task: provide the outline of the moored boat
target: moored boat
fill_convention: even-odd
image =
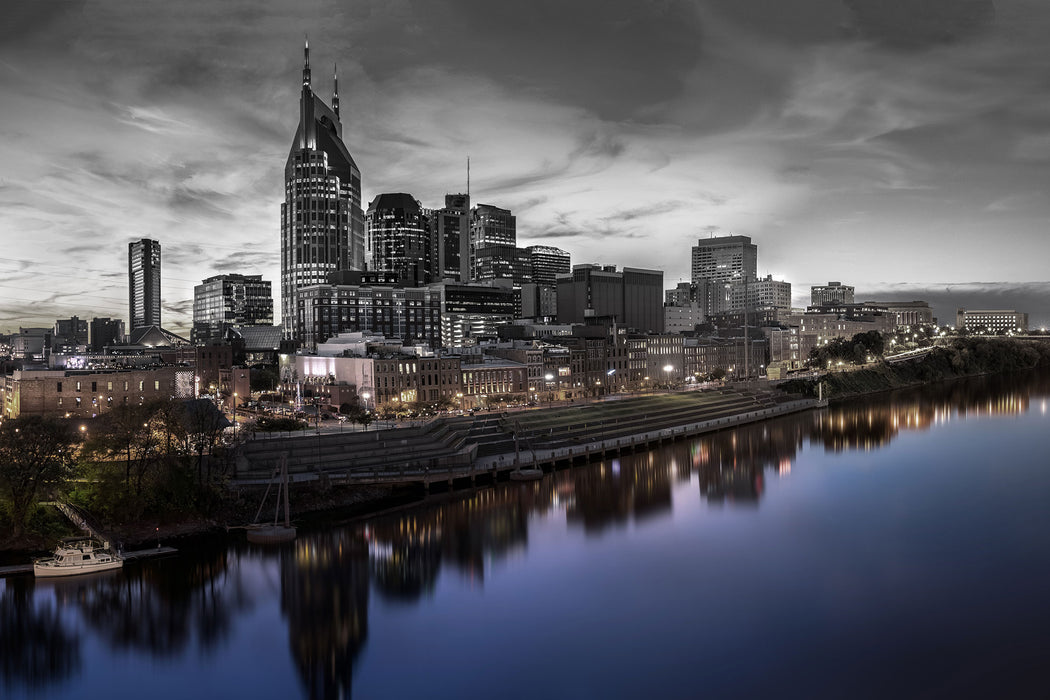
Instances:
[[[544,472],[539,467],[533,467],[531,468],[521,468],[513,470],[509,473],[510,480],[517,481],[528,481],[539,480],[543,478]]]
[[[281,455],[275,470],[275,475],[279,477],[277,499],[273,522],[268,524],[261,524],[257,522],[269,492],[269,484],[255,518],[256,522],[246,527],[246,539],[250,542],[263,545],[284,543],[295,540],[297,535],[296,528],[291,525],[289,517],[288,477],[287,466],[287,453]],[[283,493],[284,525],[278,524],[278,515]]]
[[[109,544],[92,537],[64,538],[57,547],[53,556],[37,559],[33,565],[34,575],[38,577],[50,577],[67,576],[104,571],[121,568],[123,563],[123,558],[109,550]]]

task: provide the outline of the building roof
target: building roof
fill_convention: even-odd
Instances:
[[[228,337],[237,338],[244,340],[244,350],[248,352],[263,350],[278,350],[282,339],[282,326],[243,326],[228,329]]]
[[[383,193],[376,196],[367,208],[371,211],[382,209],[400,209],[408,211],[420,211],[420,204],[411,194],[405,193]]]
[[[163,329],[159,326],[155,325],[134,328],[129,335],[129,345],[139,345],[149,347],[173,347],[186,346],[190,345],[190,341],[169,331]]]

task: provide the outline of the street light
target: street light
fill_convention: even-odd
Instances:
[[[553,399],[553,393],[551,389],[550,384],[554,378],[554,374],[550,373],[545,374],[545,379],[547,383],[549,409],[552,405]]]
[[[665,381],[667,385],[670,391],[671,385],[671,381],[670,376],[674,369],[672,365],[668,364],[662,368],[665,373]]]
[[[237,435],[237,418],[236,414],[238,394],[237,392],[233,392],[233,419],[234,435],[235,439]]]

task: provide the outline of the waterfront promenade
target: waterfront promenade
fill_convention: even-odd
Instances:
[[[818,402],[769,391],[725,388],[708,391],[693,391],[635,397],[554,408],[438,418],[422,425],[377,431],[334,433],[317,433],[249,440],[239,448],[232,482],[234,486],[255,486],[268,482],[280,455],[287,454],[290,478],[294,483],[317,482],[336,484],[417,484],[447,483],[450,487],[460,480],[493,480],[520,467],[537,467],[546,471],[651,447],[684,438],[813,408]]]

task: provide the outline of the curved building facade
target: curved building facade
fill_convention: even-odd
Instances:
[[[281,208],[281,303],[283,332],[286,338],[302,338],[304,320],[297,315],[296,296],[300,288],[327,282],[330,273],[342,270],[364,270],[364,218],[361,205],[361,173],[342,139],[337,80],[330,108],[312,91],[308,43],[305,52],[299,123],[285,169],[285,200]]]
[[[377,196],[369,205],[366,217],[367,257],[370,270],[393,273],[398,281],[413,286],[430,283],[432,276],[430,221],[420,204],[412,195],[404,193],[385,193]]]

